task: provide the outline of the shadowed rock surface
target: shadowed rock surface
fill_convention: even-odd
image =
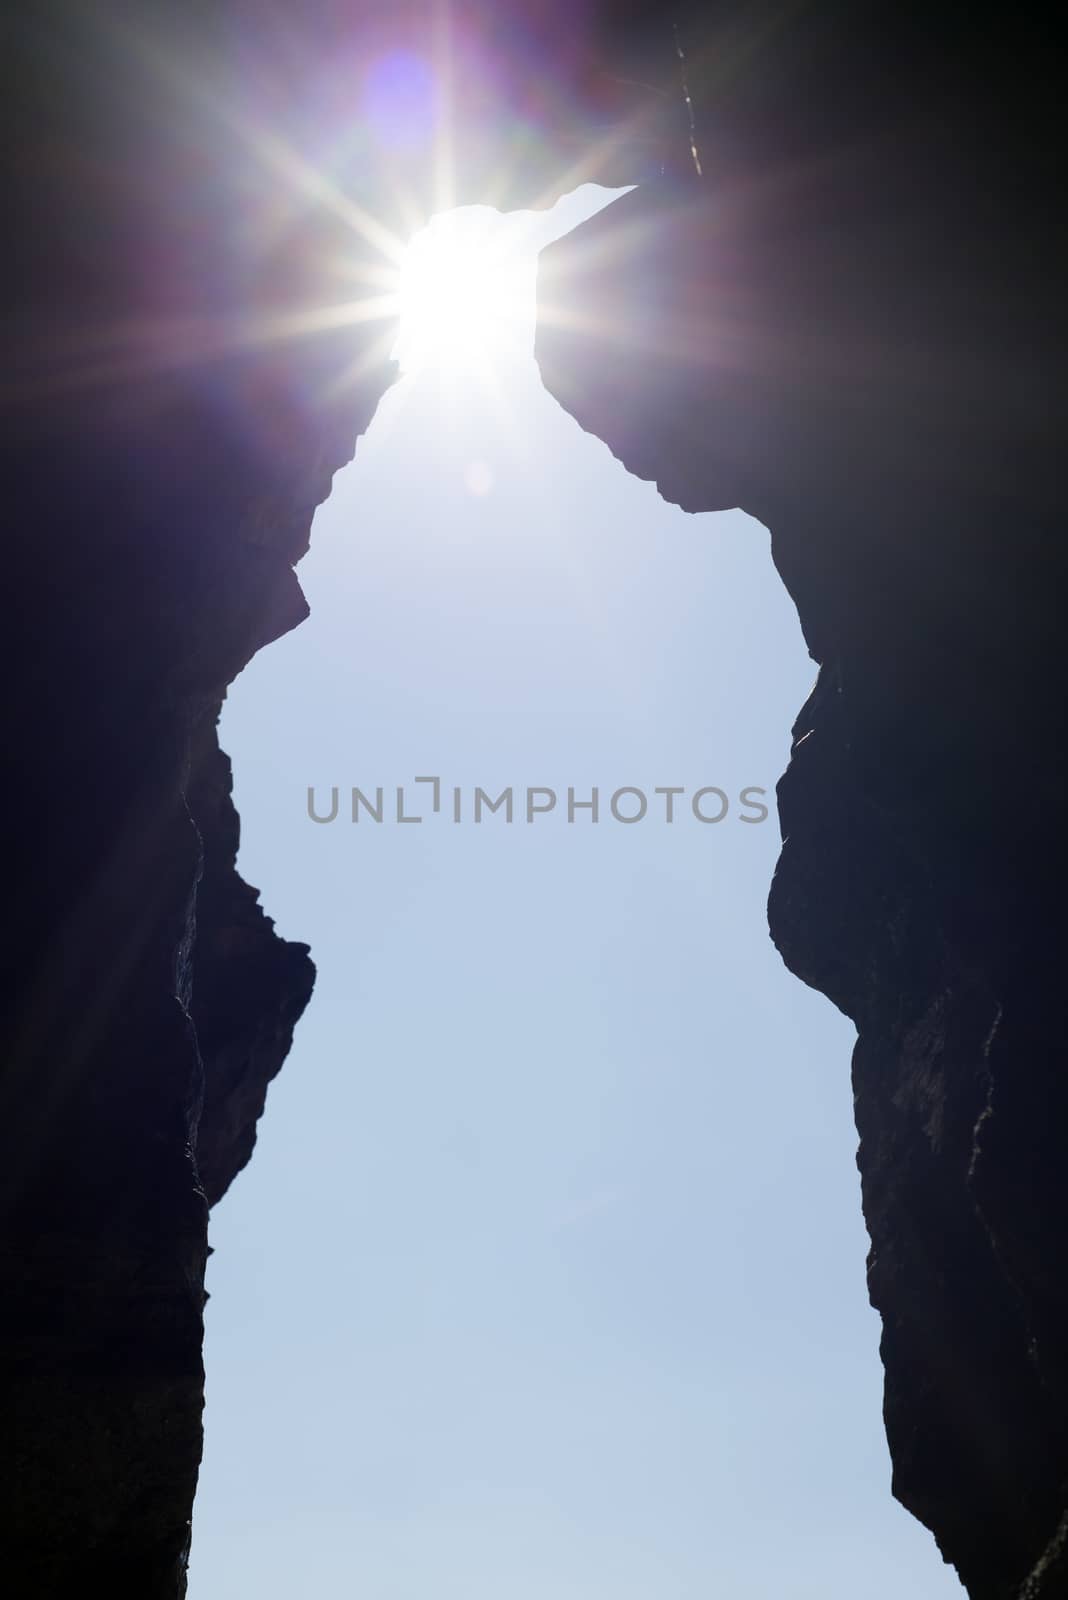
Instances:
[[[202,1322],[208,1210],[249,1158],[268,1083],[280,1066],[314,978],[306,947],[281,940],[234,868],[238,825],[214,728],[225,688],[257,650],[304,620],[307,609],[292,567],[306,550],[312,517],[393,378],[390,324],[353,320],[352,301],[381,291],[384,240],[401,244],[435,204],[484,199],[545,204],[582,178],[652,170],[663,97],[638,91],[652,110],[620,141],[602,135],[630,115],[635,95],[598,56],[596,18],[559,3],[522,9],[502,28],[499,8],[477,1],[455,9],[447,40],[424,4],[169,0],[43,0],[4,12],[0,111],[6,136],[2,403],[7,496],[5,674],[9,695],[0,1168],[5,1306],[0,1362],[8,1436],[0,1477],[5,1578],[14,1591],[46,1600],[90,1588],[143,1600],[183,1595],[203,1408]],[[365,117],[369,67],[403,48],[438,56],[454,52],[456,188],[441,189],[431,124]],[[554,84],[555,127],[539,108]]]
[[[144,1600],[181,1597],[201,1440],[203,1280],[208,1210],[251,1155],[256,1122],[314,981],[307,947],[282,940],[234,868],[239,830],[214,726],[226,687],[257,650],[305,619],[295,567],[314,514],[392,378],[388,327],[352,321],[344,309],[382,267],[382,227],[401,238],[436,204],[542,205],[587,179],[642,186],[546,255],[539,357],[549,386],[623,461],[690,511],[739,504],[772,527],[774,555],[821,670],[779,792],[785,843],[771,898],[772,931],[789,965],[858,1021],[854,1077],[873,1299],[883,1316],[887,1422],[897,1495],[930,1526],[977,1600],[1043,1600],[1066,1593],[1068,1325],[1060,986],[1063,965],[1062,688],[1064,239],[1057,160],[1064,40],[1037,8],[993,15],[942,5],[647,4],[377,4],[44,0],[4,19],[5,364],[7,837],[0,1157],[5,1311],[0,1359],[9,1432],[0,1488],[8,1584],[42,1600],[91,1588]],[[404,47],[452,62],[455,183],[441,189],[431,126],[376,127],[362,113],[367,63]],[[554,323],[560,302],[596,331]]]
[[[542,254],[537,352],[546,386],[633,471],[690,512],[739,505],[770,526],[774,561],[795,602],[820,677],[795,726],[792,759],[778,789],[784,844],[769,900],[771,932],[789,967],[857,1022],[853,1075],[872,1301],[882,1315],[886,1421],[897,1497],[930,1527],[976,1600],[1068,1594],[1068,1296],[1063,1271],[1068,1212],[1063,1153],[1068,1100],[1059,1035],[1064,954],[1063,729],[1065,234],[1050,140],[1051,76],[1063,70],[1060,31],[1028,22],[976,36],[949,35],[933,12],[871,8],[842,10],[830,49],[824,7],[784,25],[765,57],[775,93],[772,119],[761,91],[751,119],[717,104],[714,74],[691,68],[705,180],[644,184]]]

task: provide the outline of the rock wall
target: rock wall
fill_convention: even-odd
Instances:
[[[180,88],[168,77],[205,37],[169,42],[148,8],[40,6],[6,21],[3,113],[14,158],[5,178],[5,680],[8,684],[2,1118],[4,1311],[0,1355],[7,1437],[0,1477],[5,1579],[13,1593],[45,1597],[88,1591],[147,1599],[182,1595],[203,1410],[202,1321],[208,1208],[249,1158],[268,1080],[278,1070],[314,980],[306,947],[281,940],[234,868],[239,828],[214,727],[226,685],[257,650],[301,621],[307,610],[292,568],[305,547],[313,510],[369,421],[393,370],[381,354],[325,404],[332,377],[367,352],[365,339],[259,341],[248,333],[309,293],[307,251],[337,252],[340,224],[311,202],[267,232],[280,207],[240,139],[191,105],[211,81],[191,68]],[[249,227],[267,238],[248,248]]]
[[[1065,1092],[1056,1057],[1063,851],[1053,823],[1059,790],[1063,226],[1056,205],[1060,32],[1024,8],[990,22],[950,6],[679,4],[673,16],[643,0],[460,0],[455,4],[247,0],[44,0],[3,14],[4,408],[8,812],[0,1140],[5,1302],[0,1354],[9,1436],[0,1485],[6,1578],[42,1600],[95,1585],[142,1600],[181,1596],[201,1439],[203,1278],[208,1208],[249,1158],[269,1079],[278,1071],[314,978],[306,947],[281,940],[234,868],[238,827],[214,726],[226,686],[256,652],[306,616],[295,573],[315,511],[392,378],[388,327],[350,315],[421,214],[446,203],[542,204],[586,179],[642,186],[546,257],[539,356],[551,388],[635,470],[691,510],[738,503],[764,520],[821,672],[779,794],[785,839],[770,915],[787,962],[857,1019],[856,1102],[897,1494],[931,1526],[978,1600],[1064,1593],[1065,1201],[1059,1166]],[[368,67],[404,50],[431,64],[434,103],[376,120]],[[587,335],[552,320],[560,301],[592,322]]]
[[[771,49],[772,111],[762,92],[733,119],[717,99],[716,69],[693,71],[704,178],[642,185],[542,255],[538,355],[547,387],[633,471],[690,512],[739,505],[771,527],[773,558],[794,600],[820,676],[796,723],[791,763],[778,788],[783,847],[768,906],[772,935],[791,970],[829,996],[859,1027],[853,1075],[872,1302],[882,1315],[886,1421],[896,1496],[931,1528],[975,1600],[1028,1600],[1067,1593],[1068,1303],[1061,1266],[1068,1234],[1063,1148],[1068,1100],[1058,1041],[1063,956],[1063,721],[1065,234],[1052,161],[1050,77],[1063,63],[1063,30],[1030,17],[976,34],[952,29],[949,8],[843,8],[829,37],[826,6],[784,24]],[[754,25],[771,14],[755,6],[735,8]]]
[[[0,1477],[5,1576],[16,1591],[46,1599],[97,1585],[112,1595],[167,1600],[182,1594],[201,1439],[202,1338],[207,1212],[250,1156],[269,1081],[279,1069],[314,980],[307,947],[280,939],[235,867],[239,826],[214,728],[226,687],[256,652],[306,617],[294,566],[306,549],[312,517],[394,376],[389,315],[364,318],[361,303],[382,296],[395,253],[433,207],[482,199],[542,204],[584,177],[616,177],[653,164],[662,97],[627,84],[597,54],[597,8],[520,4],[505,24],[489,0],[454,5],[335,0],[40,0],[2,13],[3,268],[6,623],[1,644],[9,697],[0,1153],[5,1298],[0,1364],[9,1437]],[[636,97],[649,105],[640,131],[605,139]],[[430,100],[411,97],[412,63],[431,82]],[[438,159],[447,131],[453,164]]]

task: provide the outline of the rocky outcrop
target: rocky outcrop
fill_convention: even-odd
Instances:
[[[208,1211],[250,1156],[268,1084],[281,1065],[314,977],[306,947],[282,941],[234,868],[239,829],[214,728],[226,686],[258,650],[304,620],[307,610],[293,567],[307,548],[312,517],[394,376],[389,317],[363,319],[355,304],[380,295],[391,255],[436,202],[483,198],[506,165],[515,197],[544,204],[572,182],[649,165],[652,133],[606,143],[600,136],[636,94],[598,62],[594,30],[573,31],[562,3],[532,9],[522,52],[487,3],[457,7],[449,40],[433,33],[425,6],[304,0],[288,8],[231,0],[176,6],[168,0],[43,0],[4,15],[0,115],[5,133],[3,290],[6,621],[1,640],[9,698],[0,1151],[5,1299],[0,1358],[8,1441],[0,1476],[5,1579],[15,1591],[47,1600],[87,1588],[143,1600],[182,1594],[201,1441],[203,1303]],[[405,51],[436,64],[452,53],[450,105],[439,72],[423,105],[377,93]],[[559,127],[528,137],[548,71],[561,87]],[[455,123],[455,187],[445,195],[435,152],[445,119]]]
[[[218,746],[214,725],[203,733],[204,746],[193,766],[195,777],[189,793],[190,808],[203,842],[203,862],[196,898],[195,975],[190,1005],[202,1059],[208,1064],[196,1134],[196,1156],[199,1179],[209,1205],[214,1204],[251,1157],[269,1083],[280,1070],[291,1045],[294,1028],[311,996],[316,972],[306,945],[280,939],[259,903],[259,894],[242,880],[236,869],[240,823],[231,798],[230,761]]]
[[[1062,1269],[1068,1226],[1062,1149],[1068,1099],[1058,1046],[1064,891],[1061,623],[1064,599],[1065,238],[1048,138],[1047,80],[1063,40],[1034,26],[957,35],[945,8],[841,9],[831,51],[819,17],[786,23],[766,65],[777,99],[767,122],[741,89],[738,121],[717,101],[714,70],[694,79],[704,179],[643,185],[542,255],[538,356],[548,388],[633,471],[690,512],[739,504],[771,527],[773,558],[795,602],[820,678],[796,722],[792,759],[778,791],[784,844],[768,907],[772,934],[788,965],[857,1022],[853,1075],[872,1301],[882,1315],[886,1421],[897,1497],[931,1528],[975,1600],[1029,1600],[1068,1593],[1068,1301]],[[734,8],[756,26],[766,7]]]
[[[7,1570],[19,1592],[57,1596],[83,1584],[137,1597],[181,1594],[200,1447],[202,1313],[207,1211],[249,1157],[268,1081],[279,1068],[314,978],[306,947],[281,941],[234,868],[238,828],[214,725],[224,685],[259,646],[304,617],[289,551],[246,541],[237,526],[204,514],[218,485],[183,435],[169,394],[153,420],[173,457],[178,506],[145,468],[146,440],[98,438],[90,461],[69,438],[47,453],[28,447],[10,483],[26,523],[8,544],[7,569],[13,603],[6,640],[18,702],[7,755],[12,764],[5,944],[3,1192],[5,1306],[2,1369],[10,1441],[1,1485]],[[221,497],[260,494],[256,470],[229,460]],[[351,440],[370,418],[377,393],[354,395]],[[319,460],[321,444],[311,424],[302,446],[309,465]]]
[[[258,649],[301,621],[307,610],[292,566],[306,547],[312,515],[394,374],[380,344],[335,327],[332,337],[252,338],[310,291],[308,257],[333,260],[349,232],[321,202],[280,218],[269,175],[249,164],[246,145],[202,104],[212,80],[191,52],[208,20],[185,11],[186,45],[152,31],[171,8],[45,5],[6,22],[3,114],[14,159],[5,179],[5,680],[8,686],[1,1167],[4,1304],[0,1358],[7,1443],[0,1474],[5,1580],[13,1592],[47,1598],[86,1590],[146,1600],[182,1594],[203,1411],[202,1321],[208,1209],[249,1157],[258,1113],[313,983],[306,947],[281,942],[234,868],[238,828],[214,725],[226,685]]]

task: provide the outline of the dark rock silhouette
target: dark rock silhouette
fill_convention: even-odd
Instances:
[[[897,1497],[930,1527],[976,1600],[1068,1594],[1068,1296],[1060,1264],[1068,1229],[1063,1153],[1068,1094],[1057,1047],[1064,849],[1058,825],[1064,692],[1058,645],[1063,607],[1064,225],[1045,131],[1058,37],[1030,22],[1021,32],[942,33],[934,11],[868,8],[819,8],[837,15],[831,50],[823,16],[797,15],[762,56],[776,94],[768,122],[762,84],[751,120],[717,104],[714,71],[692,70],[705,179],[644,184],[542,254],[538,354],[546,386],[631,469],[689,511],[740,505],[771,527],[773,554],[820,670],[778,792],[784,843],[769,902],[771,932],[788,965],[858,1023],[854,1081],[872,1300],[882,1315],[886,1421]]]
[[[0,1185],[3,1195],[4,1564],[11,1588],[46,1599],[88,1587],[149,1600],[181,1596],[201,1439],[203,1282],[207,1212],[249,1157],[268,1082],[279,1068],[314,978],[306,947],[281,940],[234,868],[238,828],[214,725],[226,686],[257,651],[305,617],[295,574],[314,513],[393,376],[382,328],[345,319],[354,281],[381,262],[377,227],[406,232],[402,196],[426,213],[443,198],[419,117],[379,138],[354,116],[364,63],[387,49],[450,50],[456,111],[452,203],[542,204],[586,179],[642,186],[546,255],[539,356],[548,385],[624,462],[690,511],[739,504],[772,527],[774,555],[821,671],[779,793],[785,843],[771,898],[771,929],[789,965],[858,1021],[854,1078],[873,1298],[881,1313],[895,1492],[931,1528],[976,1600],[1041,1600],[1067,1592],[1065,1080],[1059,1062],[1064,847],[1055,820],[1060,797],[1064,234],[1056,157],[1064,30],[1036,9],[992,13],[935,4],[679,4],[462,0],[444,42],[423,4],[44,0],[5,19],[5,339],[7,840]],[[595,331],[563,330],[548,313],[561,299]]]

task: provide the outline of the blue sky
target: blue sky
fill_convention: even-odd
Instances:
[[[205,1460],[194,1522],[191,1600],[293,1600],[740,1600],[935,1600],[963,1593],[928,1535],[890,1499],[875,1316],[868,1307],[849,1077],[852,1025],[784,970],[767,936],[764,905],[778,847],[777,824],[666,822],[565,821],[565,791],[666,786],[773,787],[787,757],[790,726],[815,677],[762,527],[738,513],[688,517],[632,477],[544,393],[528,347],[497,364],[494,383],[428,367],[396,385],[321,512],[300,575],[313,612],[306,625],[259,656],[235,684],[222,722],[244,828],[240,864],[285,935],[309,941],[320,972],[315,996],[269,1102],[254,1161],[212,1217]],[[413,776],[437,773],[448,788],[554,786],[562,806],[534,822],[347,822],[344,793],[406,784],[413,809],[429,810]],[[471,214],[459,224],[509,241],[532,292],[535,251],[605,202],[605,192],[585,188],[547,216]],[[318,827],[306,815],[306,787],[343,789],[341,819]]]

